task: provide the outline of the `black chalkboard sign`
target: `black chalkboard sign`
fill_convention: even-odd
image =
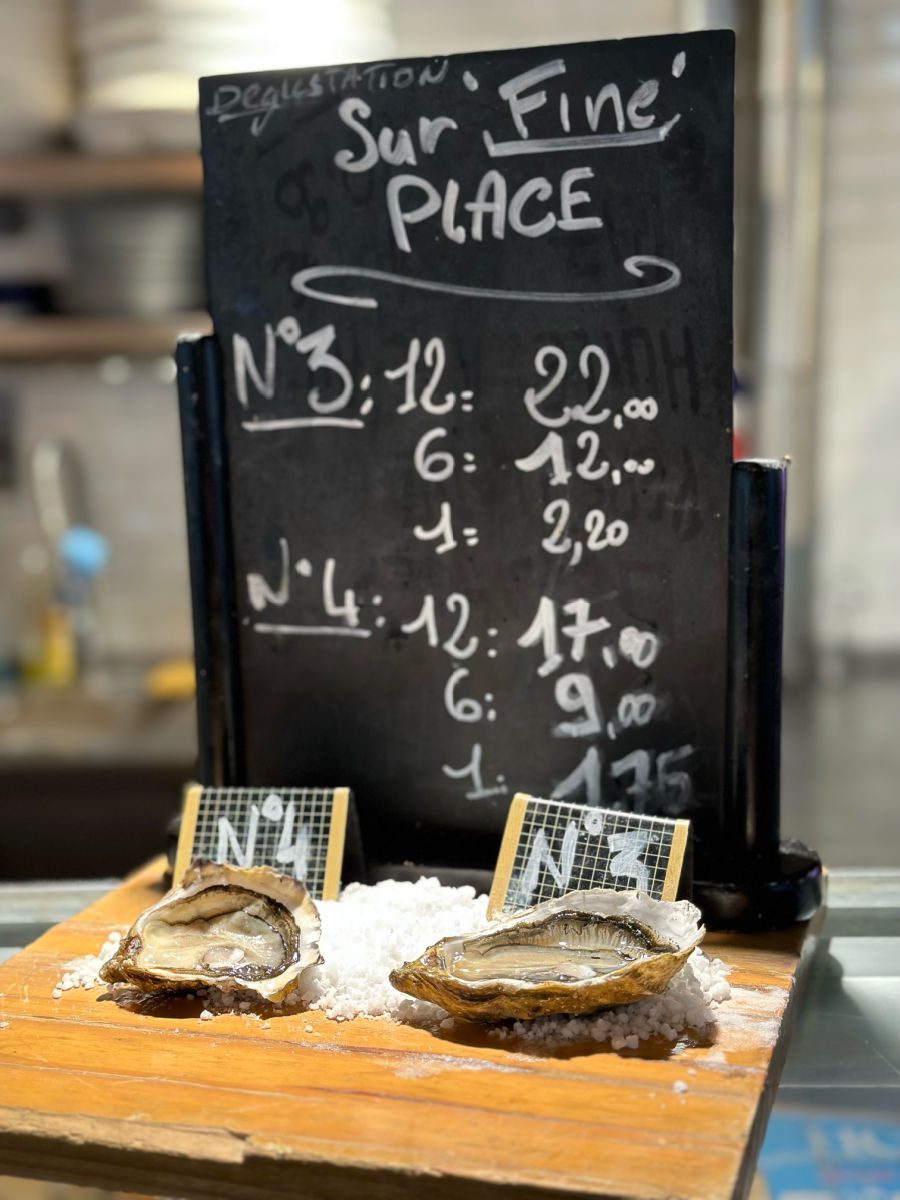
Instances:
[[[338,777],[354,788],[368,847],[388,857],[492,862],[510,798],[515,790],[694,820],[700,857],[714,846],[722,783],[731,402],[732,34],[708,33],[208,79],[200,82],[210,304],[222,366],[220,482],[227,510],[234,721],[234,784],[325,786]]]

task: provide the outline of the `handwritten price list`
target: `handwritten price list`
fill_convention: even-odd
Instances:
[[[723,35],[700,35],[206,82],[201,95],[213,316],[223,356],[246,782],[351,783],[367,835],[384,853],[415,857],[435,830],[498,832],[511,793],[521,789],[570,801],[697,818],[702,833],[719,785],[724,684],[725,528],[728,464],[729,224],[714,206],[730,201],[730,49]],[[704,173],[689,169],[701,143]]]

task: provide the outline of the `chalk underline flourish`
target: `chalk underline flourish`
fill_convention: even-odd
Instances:
[[[681,116],[677,114],[662,126],[641,130],[632,130],[610,134],[572,135],[550,138],[518,139],[496,143],[487,129],[483,131],[484,144],[491,158],[507,157],[548,152],[574,151],[653,144],[664,142]]]
[[[637,279],[644,279],[646,268],[655,267],[666,272],[666,277],[657,282],[635,287],[598,291],[552,292],[487,288],[419,278],[370,268],[334,265],[309,267],[297,272],[290,281],[293,289],[304,296],[348,307],[378,309],[378,301],[372,296],[348,295],[313,286],[317,280],[344,279],[362,279],[425,291],[478,299],[546,303],[595,303],[654,296],[671,290],[681,285],[682,273],[673,262],[653,255],[634,255],[627,258],[623,265],[626,272]]]

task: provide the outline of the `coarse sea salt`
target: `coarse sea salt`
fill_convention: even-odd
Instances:
[[[319,902],[322,921],[320,948],[324,962],[303,975],[300,988],[282,1003],[281,1011],[317,1009],[332,1020],[345,1021],[360,1017],[388,1019],[448,1031],[455,1023],[439,1006],[401,994],[389,983],[390,970],[421,955],[429,946],[449,935],[480,931],[487,926],[487,896],[477,896],[471,887],[444,887],[434,877],[411,882],[385,881],[373,886],[351,884],[336,901]],[[687,1028],[703,1028],[714,1021],[715,1008],[730,997],[726,966],[696,950],[662,995],[587,1017],[550,1017],[489,1027],[489,1036],[498,1040],[553,1043],[609,1042],[613,1049],[636,1049],[642,1040],[659,1035],[673,1042]],[[115,950],[121,935],[112,933],[99,954],[67,964],[67,974],[52,994],[58,997],[67,986],[97,987],[99,967]],[[259,1016],[246,1010],[246,996],[206,988],[196,991],[204,1003],[203,1020],[228,1013],[259,1021]]]
[[[423,878],[414,882],[384,881],[373,886],[353,884],[347,887],[338,900],[321,902],[322,928],[320,949],[324,962],[301,980],[302,1002],[308,1007],[322,1010],[330,1019],[345,1020],[360,1016],[381,1017],[417,1024],[436,1024],[448,1015],[440,1007],[399,993],[388,981],[391,969],[417,957],[432,944],[448,935],[480,930],[487,924],[487,896],[477,896],[472,887],[443,887],[436,878]]]
[[[60,999],[65,991],[80,987],[87,990],[91,990],[100,986],[99,972],[101,967],[116,951],[123,936],[121,932],[113,930],[109,934],[98,954],[82,956],[64,964],[64,973],[54,988],[52,994],[54,999]]]

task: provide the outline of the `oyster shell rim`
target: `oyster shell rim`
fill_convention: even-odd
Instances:
[[[477,1021],[528,1019],[550,1015],[580,1015],[633,1002],[662,992],[706,935],[699,909],[688,901],[659,901],[641,892],[594,889],[573,892],[513,914],[474,933],[450,935],[431,946],[418,958],[391,971],[390,983],[404,993],[435,1003],[454,1016]],[[454,974],[442,965],[442,955],[451,944],[500,933],[521,924],[537,924],[551,919],[574,906],[577,911],[630,916],[646,925],[656,937],[673,945],[673,950],[629,963],[588,979],[544,980],[536,982],[505,976],[470,981]]]
[[[320,951],[321,919],[319,911],[303,882],[262,865],[245,868],[206,859],[194,859],[187,868],[179,886],[173,888],[137,916],[114,954],[100,967],[99,978],[108,984],[129,984],[146,993],[191,991],[203,987],[213,987],[225,992],[252,992],[264,1000],[277,1003],[298,987],[301,976],[323,961]],[[285,910],[297,932],[288,960],[281,963],[277,972],[257,979],[225,974],[206,974],[202,967],[171,970],[161,967],[145,968],[136,960],[142,949],[141,929],[162,910],[176,902],[189,900],[218,885],[261,896]]]

